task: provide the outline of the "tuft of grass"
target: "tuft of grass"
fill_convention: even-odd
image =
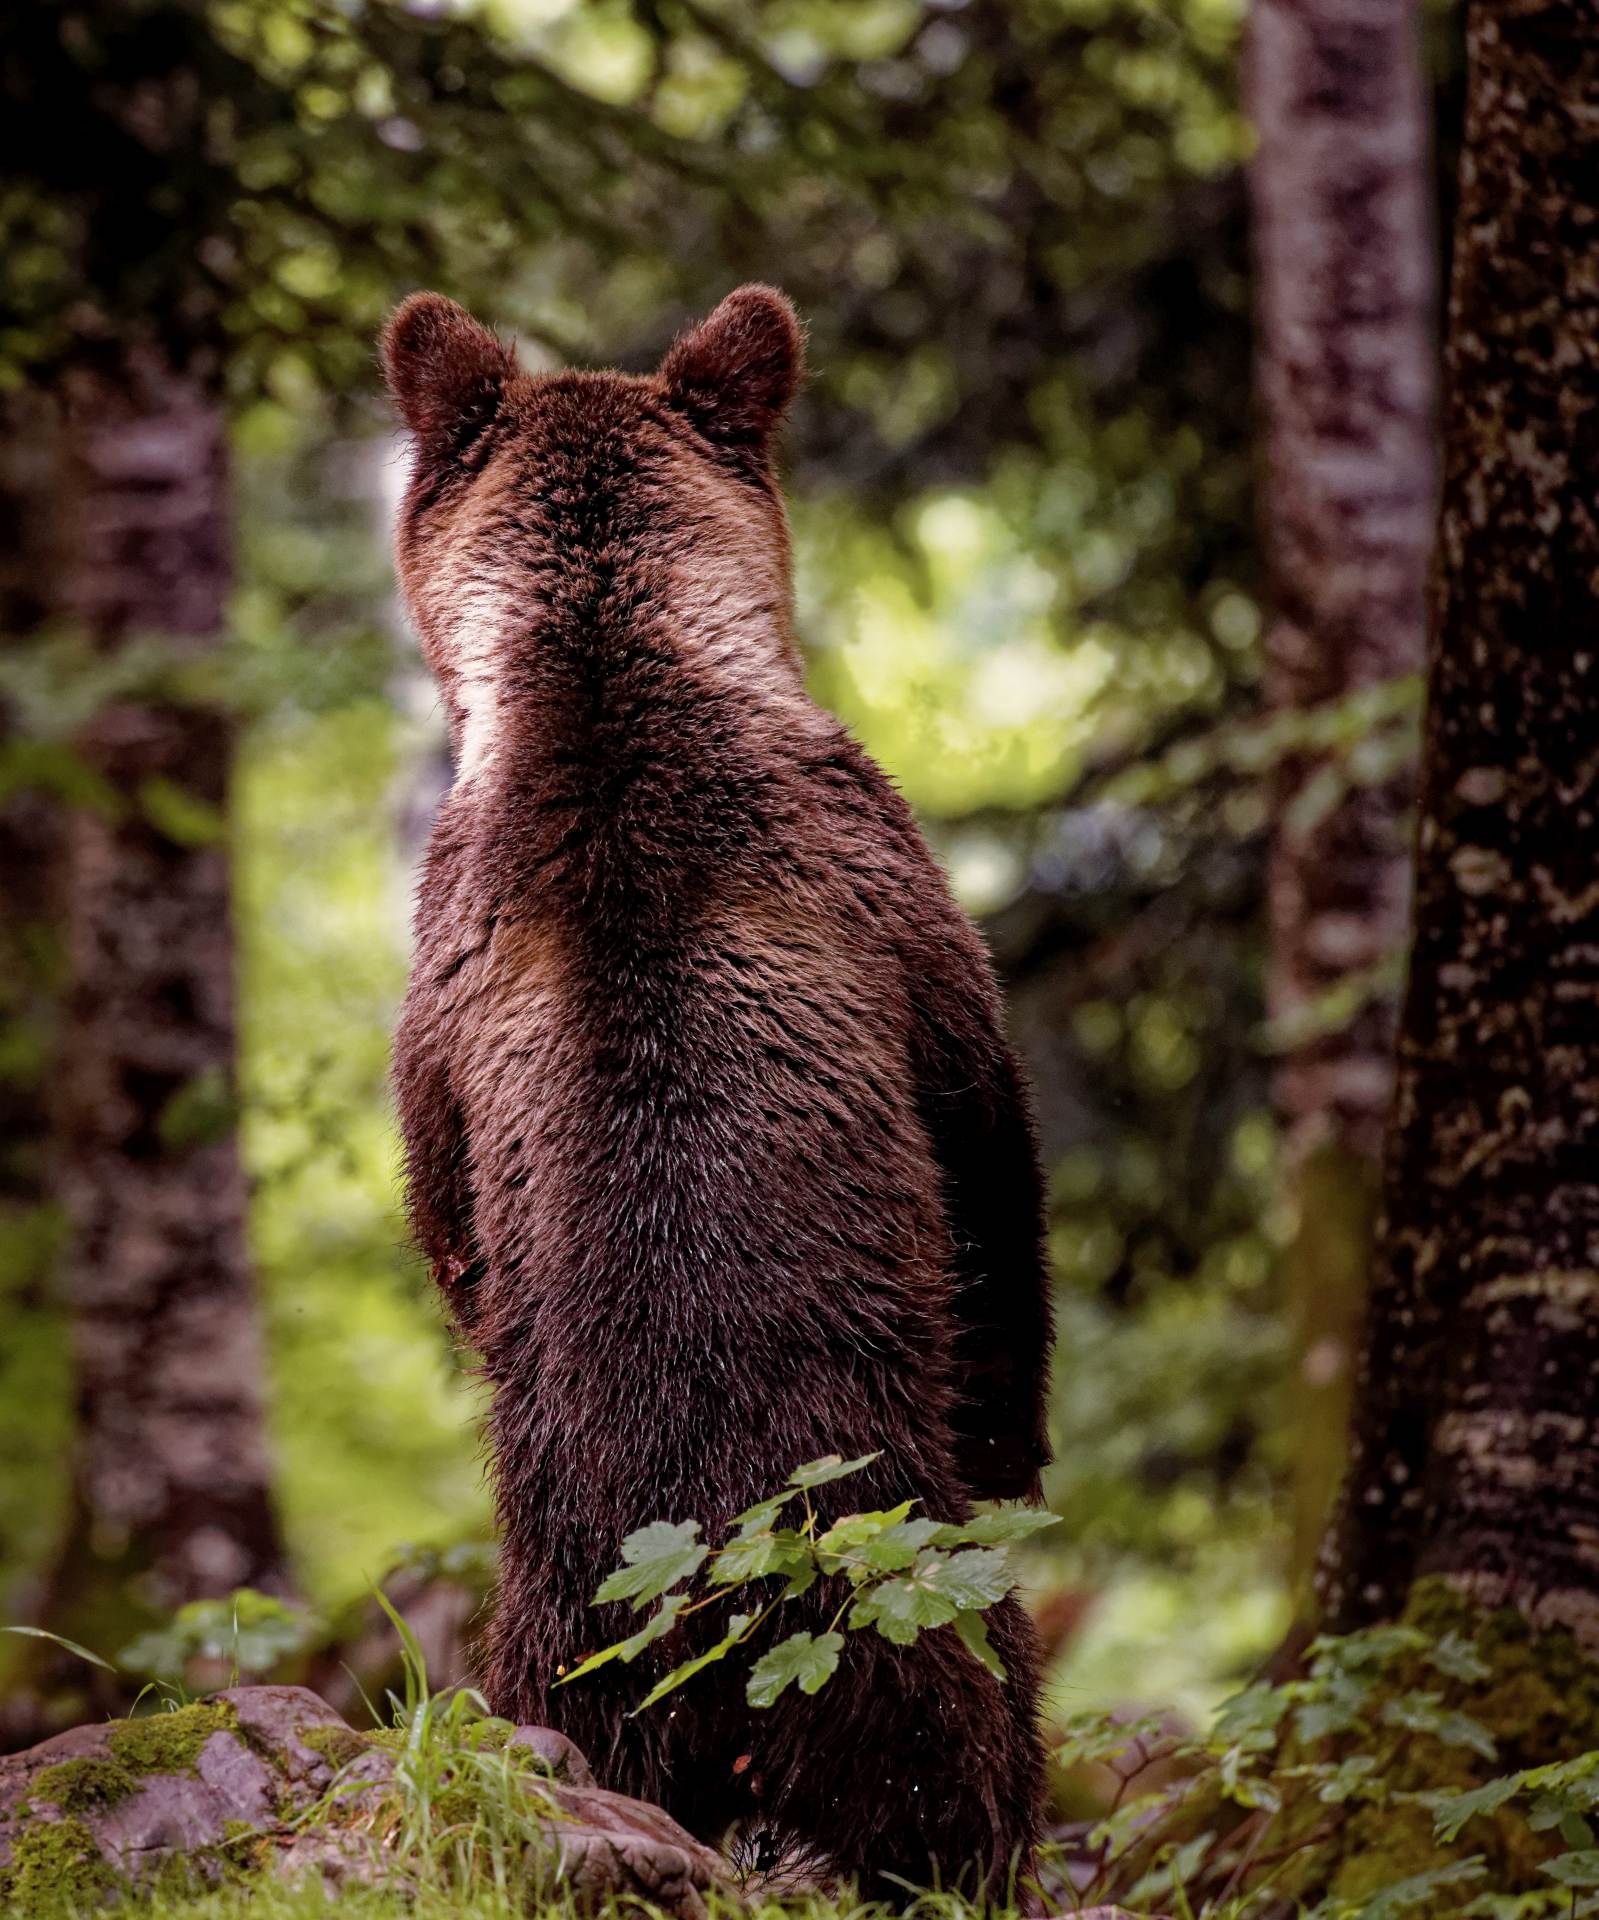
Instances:
[[[402,1649],[402,1694],[387,1694],[393,1726],[362,1741],[362,1750],[346,1760],[322,1799],[300,1817],[296,1825],[342,1829],[369,1849],[383,1878],[413,1901],[430,1893],[458,1905],[463,1898],[503,1899],[527,1914],[537,1891],[555,1880],[549,1824],[565,1817],[547,1791],[549,1772],[530,1750],[510,1744],[512,1724],[491,1714],[481,1693],[466,1686],[432,1691],[423,1650],[410,1626],[378,1589],[377,1600],[396,1630]],[[370,1747],[385,1747],[393,1756],[392,1777],[374,1785],[361,1763]]]

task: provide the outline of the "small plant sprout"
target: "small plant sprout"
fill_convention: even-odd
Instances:
[[[892,1508],[849,1514],[823,1527],[811,1496],[816,1489],[859,1472],[879,1456],[871,1454],[850,1460],[831,1455],[797,1468],[783,1488],[736,1517],[718,1550],[701,1541],[698,1521],[653,1522],[622,1542],[622,1565],[601,1584],[593,1604],[628,1601],[636,1612],[657,1603],[639,1631],[589,1656],[561,1678],[560,1685],[580,1679],[616,1659],[628,1663],[701,1610],[741,1600],[744,1609],[727,1612],[720,1639],[663,1675],[633,1711],[640,1714],[714,1662],[751,1643],[778,1610],[820,1584],[837,1602],[823,1631],[799,1630],[771,1645],[750,1667],[745,1697],[754,1708],[770,1707],[791,1685],[814,1695],[836,1672],[847,1631],[872,1629],[896,1645],[911,1645],[922,1631],[948,1626],[999,1681],[1005,1671],[989,1640],[984,1616],[1016,1586],[1007,1545],[1056,1524],[1055,1515],[1030,1509],[991,1510],[956,1525],[913,1514],[910,1499]]]

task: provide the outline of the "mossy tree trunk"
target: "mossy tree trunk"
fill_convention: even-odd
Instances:
[[[121,656],[141,641],[159,650],[141,684],[100,709],[79,744],[110,802],[73,812],[66,853],[66,963],[57,1134],[77,1383],[71,1522],[43,1609],[45,1624],[110,1653],[141,1615],[244,1585],[281,1589],[287,1584],[264,1435],[262,1343],[246,1243],[246,1194],[235,1108],[234,962],[227,827],[233,725],[220,708],[183,690],[182,672],[218,647],[230,579],[226,440],[220,399],[151,346],[72,377],[63,483],[75,534],[62,607],[97,652]]]
[[[1269,558],[1268,699],[1279,710],[1321,706],[1423,667],[1427,567],[1435,505],[1435,280],[1427,106],[1413,0],[1255,0],[1250,21],[1245,97],[1260,143],[1250,171],[1258,284],[1256,375],[1263,440],[1263,529]],[[1387,1109],[1396,993],[1385,980],[1404,943],[1409,902],[1409,774],[1315,803],[1332,772],[1327,759],[1301,754],[1284,767],[1269,866],[1270,1004],[1274,1020],[1306,1031],[1285,1053],[1275,1087],[1299,1222],[1283,1278],[1295,1331],[1299,1479],[1294,1502],[1296,1585],[1308,1588],[1311,1563],[1340,1475]],[[1318,1032],[1314,1008],[1350,977],[1364,977],[1368,993],[1355,1019]]]
[[[1414,950],[1402,1016],[1372,1308],[1360,1372],[1351,1473],[1322,1559],[1321,1590],[1330,1624],[1345,1629],[1398,1612],[1418,1575],[1440,1574],[1483,1604],[1515,1606],[1536,1625],[1562,1624],[1599,1646],[1599,794],[1599,13],[1590,0],[1475,0],[1469,19],[1468,109],[1448,324],[1443,488],[1419,828]]]

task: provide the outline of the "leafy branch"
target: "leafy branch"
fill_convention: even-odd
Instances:
[[[1032,1510],[987,1511],[959,1524],[913,1515],[911,1499],[889,1509],[852,1513],[824,1525],[811,1496],[816,1489],[864,1470],[878,1454],[846,1461],[835,1454],[797,1468],[782,1489],[737,1516],[718,1550],[701,1541],[698,1521],[657,1521],[629,1535],[622,1544],[622,1565],[598,1588],[594,1605],[626,1601],[639,1613],[655,1601],[655,1610],[635,1633],[587,1657],[558,1683],[575,1681],[618,1659],[628,1664],[699,1611],[741,1599],[746,1610],[726,1614],[721,1639],[671,1669],[648,1691],[634,1712],[641,1713],[706,1668],[752,1642],[774,1612],[820,1585],[838,1600],[822,1633],[799,1629],[769,1648],[749,1669],[745,1695],[752,1708],[770,1707],[792,1684],[814,1695],[836,1671],[847,1631],[872,1629],[895,1645],[908,1646],[924,1631],[949,1625],[976,1659],[1002,1682],[1006,1672],[988,1637],[985,1615],[1016,1586],[1007,1544],[1055,1525],[1055,1516]],[[693,1596],[696,1576],[708,1590]]]

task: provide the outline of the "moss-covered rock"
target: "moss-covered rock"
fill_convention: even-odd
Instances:
[[[142,1894],[208,1887],[266,1861],[234,1844],[243,1831],[257,1838],[275,1829],[279,1814],[278,1777],[240,1738],[238,1710],[231,1699],[221,1698],[142,1719],[96,1723],[75,1728],[29,1751],[0,1758],[0,1909],[42,1916],[56,1912],[80,1913],[136,1882]],[[268,1703],[262,1714],[276,1710],[288,1738],[296,1717],[307,1719],[320,1703],[307,1696]],[[292,1811],[299,1812],[316,1797],[316,1786],[308,1781]],[[312,1754],[303,1759],[326,1771]]]
[[[107,1731],[107,1744],[111,1759],[133,1776],[195,1774],[204,1746],[218,1731],[237,1731],[238,1714],[230,1701],[220,1700],[192,1704],[177,1710],[111,1723]]]
[[[325,1887],[373,1881],[470,1893],[505,1873],[522,1878],[531,1904],[548,1879],[586,1911],[644,1902],[681,1920],[706,1920],[712,1896],[733,1898],[725,1867],[657,1808],[592,1788],[582,1754],[553,1731],[442,1718],[426,1759],[433,1841],[401,1845],[415,1807],[411,1788],[397,1778],[393,1746],[351,1728],[325,1703],[301,1687],[236,1688],[205,1702],[143,1719],[81,1726],[25,1753],[0,1757],[0,1913],[80,1916],[124,1891],[146,1904],[267,1874],[319,1878]],[[345,1769],[356,1791],[329,1793],[332,1775]]]
[[[54,1805],[69,1814],[115,1805],[137,1791],[137,1781],[132,1773],[114,1760],[89,1755],[50,1766],[34,1777],[31,1790],[33,1796]]]
[[[344,1767],[372,1749],[374,1742],[341,1723],[297,1728],[299,1740],[336,1769]]]
[[[30,1916],[54,1910],[88,1911],[127,1887],[127,1879],[108,1862],[89,1827],[77,1817],[33,1821],[14,1841],[9,1864],[0,1869],[0,1909]]]

